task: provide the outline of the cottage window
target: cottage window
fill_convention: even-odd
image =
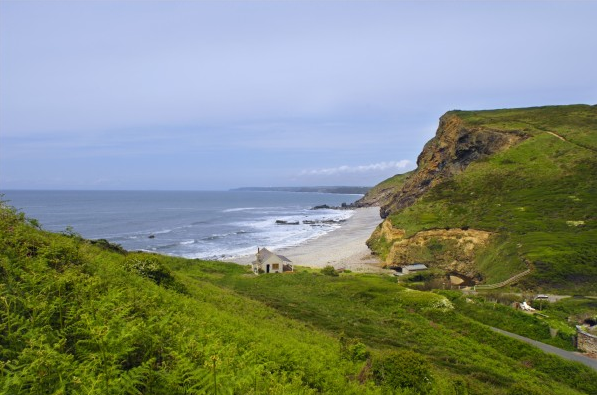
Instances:
[[[279,265],[278,263],[274,263],[273,266],[273,270],[279,270]]]

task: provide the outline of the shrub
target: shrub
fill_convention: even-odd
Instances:
[[[325,275],[332,276],[339,276],[339,274],[332,265],[328,265],[321,269],[321,273]]]
[[[422,356],[409,350],[388,352],[373,360],[372,369],[373,376],[377,384],[389,387],[394,390],[401,388],[410,388],[422,393],[427,393],[431,388],[432,378],[429,362]]]
[[[410,289],[406,289],[397,295],[397,301],[399,305],[405,308],[410,308],[422,311],[438,311],[447,312],[454,309],[452,302],[447,298],[441,295],[428,292],[424,292]]]
[[[89,240],[88,242],[93,245],[95,245],[105,250],[114,252],[122,254],[126,254],[127,252],[121,245],[116,243],[112,243],[105,239],[99,239],[95,240]]]
[[[127,271],[134,272],[141,276],[149,279],[159,285],[184,293],[186,290],[184,286],[176,281],[169,269],[164,266],[156,257],[148,256],[140,256],[131,258],[125,260],[124,266]]]
[[[518,382],[513,385],[507,395],[541,395],[545,392],[543,390],[532,384],[527,382],[523,383]]]
[[[49,266],[57,270],[63,270],[66,266],[73,265],[77,265],[81,263],[78,245],[68,240],[58,241],[50,243],[40,248],[39,249],[39,253],[44,259]]]
[[[347,359],[353,361],[363,361],[367,360],[371,356],[365,344],[356,339],[347,338],[343,333],[340,337],[340,354],[342,358]]]

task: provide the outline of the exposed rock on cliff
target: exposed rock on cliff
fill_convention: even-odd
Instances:
[[[498,129],[467,124],[458,116],[458,111],[447,113],[441,117],[436,136],[425,145],[417,161],[417,169],[408,173],[395,176],[372,188],[366,196],[353,205],[358,206],[367,206],[380,205],[382,218],[410,206],[430,189],[457,174],[462,172],[473,162],[509,148],[528,137],[523,131]],[[448,271],[455,271],[479,279],[480,275],[475,266],[475,258],[480,250],[490,242],[492,232],[472,229],[440,229],[420,231],[408,238],[405,230],[394,227],[387,218],[373,234],[368,243],[371,249],[380,254],[388,265],[406,265],[419,262]]]
[[[486,231],[470,229],[440,229],[421,231],[410,237],[406,237],[406,231],[393,227],[389,220],[385,220],[375,232],[369,242],[382,242],[388,247],[385,256],[385,264],[403,266],[414,263],[424,263],[429,267],[441,269],[447,271],[455,271],[473,278],[481,279],[475,264],[475,258],[478,252],[489,243],[493,234]]]
[[[383,198],[389,202],[381,207],[381,215],[384,219],[390,214],[411,205],[429,189],[454,175],[463,171],[470,163],[511,147],[528,137],[524,132],[517,130],[501,130],[465,125],[457,112],[449,112],[440,118],[440,123],[435,137],[426,144],[417,160],[417,169],[405,181],[401,189],[388,198]]]

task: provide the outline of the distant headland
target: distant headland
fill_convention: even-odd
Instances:
[[[246,187],[231,189],[231,191],[245,191],[268,192],[299,192],[322,193],[347,194],[366,194],[372,187],[354,186],[316,186],[314,187]]]

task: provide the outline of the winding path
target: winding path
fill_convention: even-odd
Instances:
[[[597,150],[596,148],[577,143],[573,142],[568,140],[562,136],[554,132],[548,131],[545,132],[561,140],[562,141],[575,145],[578,147],[590,150],[596,152],[597,152]]]
[[[577,353],[571,352],[543,343],[509,332],[497,328],[489,327],[494,331],[499,333],[516,339],[525,342],[534,346],[548,353],[554,354],[566,359],[574,361],[579,362],[597,371],[597,360],[585,356]]]

